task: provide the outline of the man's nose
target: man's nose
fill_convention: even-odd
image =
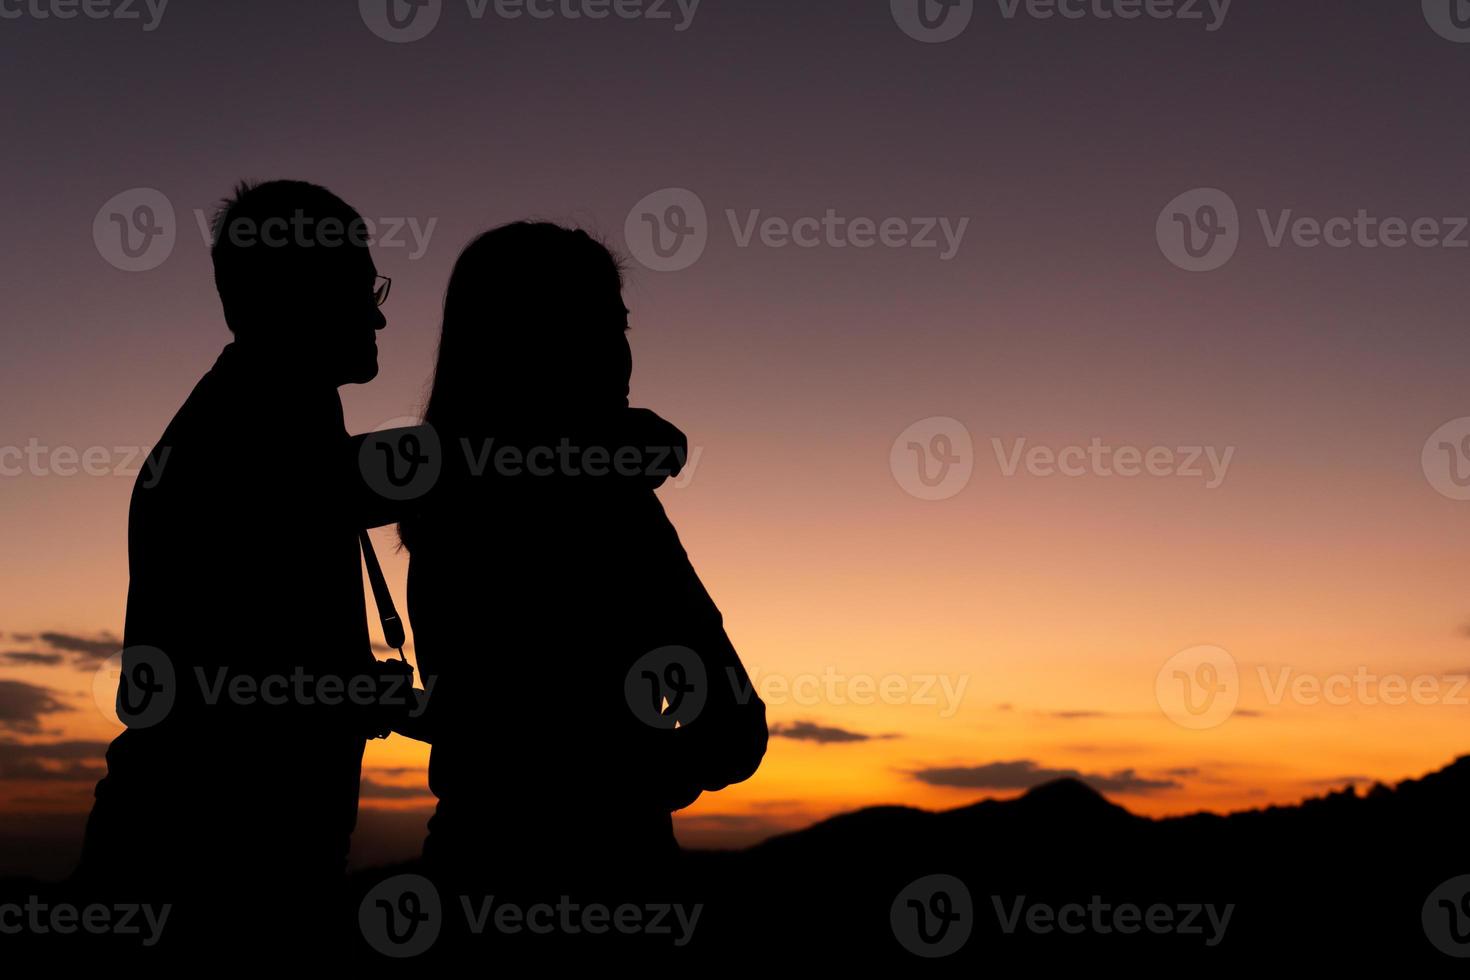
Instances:
[[[387,326],[387,321],[382,309],[375,307],[373,313],[373,330],[378,331],[382,330]]]

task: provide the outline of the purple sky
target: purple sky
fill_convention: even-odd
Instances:
[[[945,665],[1038,658],[1072,640],[1047,634],[1073,609],[1105,610],[1113,657],[1138,625],[1167,619],[1143,659],[1230,637],[1241,622],[1326,643],[1338,628],[1443,665],[1462,614],[1467,521],[1425,482],[1419,451],[1438,425],[1470,414],[1467,248],[1470,45],[1439,34],[1416,1],[1236,0],[1212,31],[1210,4],[1195,4],[1205,20],[1005,17],[1006,4],[978,1],[966,32],[942,44],[907,37],[885,0],[707,0],[661,19],[475,18],[465,0],[444,0],[436,28],[420,41],[392,44],[373,33],[354,2],[169,3],[158,20],[37,18],[32,1],[0,0],[3,232],[0,238],[0,446],[147,447],[227,339],[196,220],[241,178],[296,177],[327,184],[373,220],[405,229],[374,258],[394,283],[378,381],[343,393],[350,426],[363,430],[417,412],[431,365],[443,289],[459,247],[482,229],[533,216],[588,227],[625,253],[624,226],[635,203],[667,187],[692,190],[708,212],[708,248],[690,268],[660,273],[629,260],[636,399],[678,422],[708,454],[691,489],[665,498],[713,591],[766,662],[807,664],[864,637],[903,636],[910,613]],[[925,508],[895,487],[888,448],[907,425],[935,415],[961,419],[985,458],[991,437],[1238,447],[1237,478],[1215,497],[1096,492],[979,478],[954,504]],[[0,477],[9,561],[0,573],[0,630],[121,629],[128,480],[60,480]],[[1196,187],[1224,190],[1240,213],[1239,251],[1215,272],[1183,272],[1162,253],[1155,226],[1165,204]],[[93,242],[99,208],[136,187],[160,191],[175,212],[173,252],[148,272],[115,269]],[[741,244],[749,221],[821,219],[830,211],[843,221],[964,231],[953,249]],[[1268,227],[1287,217],[1429,220],[1458,247],[1271,247]],[[881,800],[905,799],[900,766],[990,764],[951,743],[891,740],[880,775],[851,774],[812,809],[862,802],[865,777]],[[1252,779],[1289,799],[1295,782],[1348,770],[1400,777],[1427,769],[1451,749],[1436,743],[1432,757],[1384,754]],[[1016,615],[974,583],[1007,572],[1054,587],[1055,622]],[[789,711],[772,718],[902,732],[903,719]],[[1310,589],[1297,618],[1254,607]],[[793,767],[760,792],[774,799],[797,794]],[[1025,670],[991,700],[1026,702]],[[1054,744],[1040,767],[1088,766]],[[1161,615],[1158,597],[1177,587],[1193,598]],[[1051,708],[1085,708],[1082,685]],[[1108,769],[1140,764],[1119,746]],[[1402,595],[1364,598],[1378,582]]]

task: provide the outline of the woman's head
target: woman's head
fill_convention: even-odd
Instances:
[[[443,433],[472,433],[514,418],[566,418],[626,407],[631,369],[627,314],[621,295],[623,274],[613,253],[586,233],[547,223],[519,222],[494,229],[471,241],[458,258],[446,294],[442,335],[425,419]]]

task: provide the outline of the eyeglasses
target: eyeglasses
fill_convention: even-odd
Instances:
[[[392,279],[384,276],[377,276],[375,281],[374,292],[374,300],[377,307],[382,307],[387,301],[391,289]]]

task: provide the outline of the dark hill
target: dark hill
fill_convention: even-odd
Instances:
[[[996,974],[1031,976],[1110,969],[1135,975],[1184,977],[1349,969],[1410,977],[1463,976],[1470,967],[1470,859],[1464,843],[1470,808],[1470,756],[1438,772],[1359,794],[1350,788],[1292,805],[1221,815],[1205,813],[1157,820],[1132,814],[1078,780],[1040,785],[1014,800],[988,800],[938,813],[895,805],[848,813],[742,851],[688,852],[681,858],[681,885],[671,894],[640,897],[701,906],[690,944],[676,949],[668,937],[492,936],[461,944],[445,936],[423,959],[394,964],[367,948],[357,922],[365,895],[389,877],[417,871],[407,864],[358,873],[339,909],[299,908],[290,902],[290,884],[247,930],[268,929],[274,915],[323,922],[321,954],[370,976],[448,967],[499,970],[528,958],[542,964],[568,958],[583,965],[722,975],[732,969],[781,972],[855,970],[887,976],[931,969],[969,977]],[[53,966],[68,951],[118,963],[119,944],[33,941],[0,934],[0,951],[9,966],[39,951]],[[0,904],[41,892],[43,899],[80,899],[63,888],[11,881],[0,889]],[[446,929],[461,907],[461,895],[441,894]],[[206,961],[223,950],[184,950],[184,957]],[[604,896],[610,906],[632,896]]]
[[[698,940],[708,949],[790,948],[811,961],[922,965],[897,938],[890,914],[896,897],[915,881],[935,874],[956,877],[969,892],[972,934],[944,963],[981,966],[1096,964],[1169,966],[1182,975],[1221,968],[1275,968],[1288,963],[1401,966],[1427,976],[1470,967],[1435,948],[1430,931],[1451,948],[1470,955],[1470,899],[1434,902],[1426,924],[1424,905],[1439,885],[1470,870],[1465,844],[1470,807],[1470,756],[1438,772],[1360,795],[1348,789],[1292,805],[1223,815],[1203,814],[1155,820],[1131,814],[1079,781],[1064,780],[1036,787],[1015,800],[982,802],[939,813],[891,806],[846,814],[735,854],[688,854],[691,888],[709,904]],[[1124,905],[1171,909],[1172,927],[1123,933],[1116,909]],[[1056,909],[1075,903],[1086,921],[1074,935],[1052,926],[1037,904]]]

